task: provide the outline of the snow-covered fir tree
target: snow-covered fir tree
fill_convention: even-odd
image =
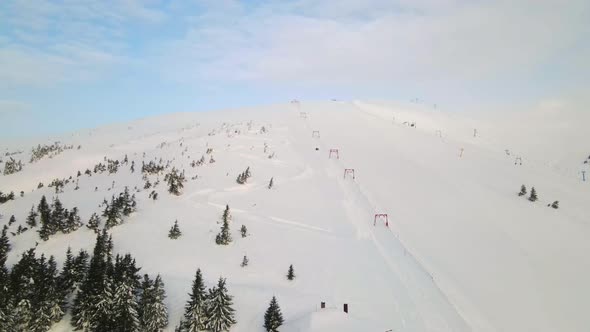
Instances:
[[[171,239],[178,239],[182,234],[180,230],[178,225],[178,221],[176,220],[171,228],[170,228],[168,236]]]
[[[10,252],[11,248],[7,233],[8,231],[8,226],[4,225],[0,234],[0,266],[4,266],[5,263],[7,259],[8,253]]]
[[[99,231],[100,225],[100,219],[97,213],[93,213],[90,218],[87,224],[87,227],[92,230],[97,234],[99,234],[100,230]]]
[[[35,211],[34,206],[33,206],[30,211],[28,217],[27,215],[26,223],[28,226],[32,228],[37,226],[37,219],[38,213]]]
[[[528,199],[530,200],[528,201],[534,202],[538,199],[536,191],[534,187],[532,187],[531,190],[530,195]]]
[[[552,208],[557,209],[559,208],[559,201],[554,201],[551,205]]]
[[[75,231],[79,229],[82,225],[81,219],[80,218],[78,214],[78,208],[74,207],[71,212],[67,215],[67,218],[65,222],[64,227],[62,230],[63,233],[67,234]]]
[[[10,200],[14,200],[15,196],[14,192],[11,191],[9,194],[3,194],[1,190],[0,192],[0,204],[6,203],[6,202]]]
[[[268,308],[264,316],[264,324],[263,326],[267,332],[278,332],[278,328],[283,324],[284,320],[279,306],[275,296],[273,296],[270,303]]]
[[[206,328],[214,332],[228,331],[232,325],[236,323],[234,316],[233,302],[232,301],[233,297],[229,295],[226,286],[226,280],[220,277],[216,286],[210,289],[208,297],[209,299],[206,312]]]
[[[176,168],[173,168],[170,173],[166,174],[165,179],[164,179],[168,184],[168,190],[170,193],[178,196],[182,193],[183,185],[184,182],[186,181],[183,173],[179,172]]]
[[[113,305],[112,310],[114,311],[115,319],[115,324],[116,331],[127,332],[133,332],[140,331],[139,319],[137,310],[138,306],[137,299],[134,292],[134,287],[131,278],[126,278],[116,285],[113,301]]]
[[[527,194],[527,190],[525,185],[523,185],[525,184],[521,185],[521,188],[519,193],[518,194],[519,196],[523,196]]]
[[[161,332],[168,324],[168,312],[164,302],[165,296],[164,284],[160,276],[158,275],[153,283],[153,286],[143,293],[144,298],[147,294],[148,299],[144,300],[144,305],[141,323],[141,331],[150,332]]]
[[[14,215],[10,215],[12,216],[9,219],[8,226],[10,226],[16,222],[16,219]]]
[[[274,178],[271,177],[271,178],[268,185],[268,189],[272,189],[274,184]]]
[[[293,265],[291,264],[289,267],[287,275],[287,279],[290,280],[294,280],[295,276]]]
[[[140,321],[140,325],[143,327],[145,326],[144,319],[144,315],[147,304],[151,301],[152,297],[151,293],[153,289],[154,283],[152,279],[150,278],[148,274],[144,274],[143,279],[141,283],[139,291],[140,291],[140,299],[138,305],[138,316]]]
[[[245,254],[243,257],[242,263],[239,265],[242,267],[246,267],[248,265],[249,261],[249,260]]]
[[[13,317],[13,328],[15,332],[29,332],[31,329],[33,314],[31,306],[30,300],[26,299],[23,299],[19,301],[14,310]]]
[[[21,161],[21,160],[16,161],[14,158],[10,157],[5,163],[4,168],[4,172],[3,170],[4,175],[8,175],[13,174],[19,172],[23,169],[23,165]]]
[[[236,180],[237,183],[240,184],[245,184],[247,181],[251,176],[250,168],[248,166],[247,169],[243,172],[239,174]]]
[[[190,297],[185,307],[184,319],[181,326],[183,332],[193,332],[202,331],[205,329],[206,317],[206,306],[207,296],[201,270],[197,269],[196,273],[189,296]]]
[[[248,233],[248,231],[245,225],[242,225],[240,229],[240,231],[242,238],[243,238],[247,237]]]
[[[230,216],[229,207],[227,204],[222,217],[222,224],[220,232],[216,236],[216,244],[221,245],[226,245],[232,242],[232,238],[230,233],[229,224]]]

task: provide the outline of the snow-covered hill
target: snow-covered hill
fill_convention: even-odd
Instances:
[[[38,203],[42,195],[52,198],[56,192],[47,186],[54,178],[74,178],[58,196],[66,207],[78,206],[83,221],[100,212],[99,203],[126,187],[137,188],[138,209],[124,224],[111,229],[117,253],[132,253],[143,272],[161,275],[166,285],[171,332],[182,315],[195,270],[201,267],[208,287],[215,284],[220,275],[227,278],[229,291],[234,297],[237,323],[231,331],[262,331],[263,314],[271,297],[276,295],[286,320],[283,331],[585,331],[590,324],[586,310],[590,305],[590,263],[586,256],[590,249],[590,182],[582,182],[582,170],[589,178],[589,131],[583,129],[583,119],[533,114],[490,119],[465,118],[416,105],[335,101],[310,103],[304,102],[216,112],[171,114],[72,134],[34,143],[49,144],[56,140],[76,148],[28,164],[31,143],[9,142],[0,147],[3,152],[26,151],[12,157],[26,162],[21,172],[0,177],[0,192],[17,192],[16,199],[0,205],[0,226],[13,214],[17,221],[10,231],[23,224],[32,205]],[[140,169],[142,161],[159,160],[185,172],[187,180],[180,196],[168,194],[163,174],[148,176],[153,184],[159,179],[158,200],[149,199],[141,172],[122,165],[116,174],[82,174],[78,179],[79,190],[74,190],[76,176],[107,158],[121,160],[126,156]],[[95,234],[85,227],[73,233],[54,235],[44,243],[33,230],[10,238],[12,246],[7,265],[12,266],[24,251],[38,243],[37,251],[55,255],[61,264],[66,248],[92,250]],[[230,205],[233,242],[226,247],[214,244],[225,204]],[[516,195],[522,184],[536,188],[540,199],[535,203]],[[166,234],[176,219],[184,235],[171,241]],[[236,184],[236,177],[249,166],[252,176],[245,185]],[[70,331],[69,314],[52,331]],[[297,277],[293,282],[284,278],[290,264],[294,265]],[[191,161],[206,157],[204,165],[191,167]],[[242,239],[239,226],[246,225],[250,235]],[[244,254],[251,260],[247,267],[240,266]],[[555,200],[561,204],[558,210],[546,206]],[[341,312],[345,302],[349,307],[349,314]],[[268,190],[269,179],[273,178],[274,186]],[[328,152],[337,148],[338,158]]]

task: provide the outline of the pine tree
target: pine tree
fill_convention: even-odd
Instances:
[[[78,214],[78,208],[74,207],[70,213],[69,213],[65,222],[64,228],[62,230],[63,233],[67,234],[75,231],[81,227],[82,223]]]
[[[88,253],[84,250],[80,250],[78,254],[75,258],[73,264],[72,270],[73,280],[76,285],[82,282],[85,276],[88,269],[88,263],[89,257]]]
[[[168,236],[171,239],[175,239],[179,238],[182,234],[180,230],[178,225],[178,221],[176,220],[173,226],[170,228]]]
[[[57,233],[57,231],[62,231],[63,233],[66,227],[67,210],[63,206],[59,198],[55,198],[52,205],[51,218],[51,222],[50,226],[51,234],[52,235]]]
[[[4,266],[6,262],[8,254],[11,250],[11,246],[7,235],[8,227],[9,226],[5,225],[4,226],[0,234],[0,266]]]
[[[71,251],[71,247],[68,247],[66,254],[66,258],[63,264],[63,267],[58,279],[59,288],[67,294],[73,289],[74,283],[74,258]]]
[[[146,302],[144,309],[142,324],[142,331],[149,332],[161,332],[168,324],[168,312],[164,302],[165,296],[164,284],[162,281],[160,276],[158,275],[155,280],[152,287],[149,290],[147,294],[150,298]]]
[[[554,201],[551,205],[552,208],[557,209],[559,208],[559,201]]]
[[[100,223],[100,219],[98,215],[99,214],[93,213],[87,225],[88,228],[92,230],[97,234],[99,234],[100,230],[99,231]]]
[[[167,181],[169,187],[168,191],[172,194],[176,195],[180,195],[183,188],[183,182],[185,182],[184,174],[177,171],[176,168],[173,168],[172,171],[165,176],[165,181]]]
[[[109,229],[122,223],[122,219],[121,206],[121,201],[117,199],[116,201],[113,195],[110,202],[110,203],[105,206],[105,210],[103,211],[103,215],[106,219],[104,228]]]
[[[107,270],[109,266],[108,258],[109,254],[108,233],[104,229],[102,234],[97,235],[92,257],[87,271],[87,276],[84,280],[76,296],[72,310],[72,319],[71,323],[75,330],[82,330],[86,331],[95,328],[102,317],[98,312],[99,308],[106,308],[105,311],[110,310],[110,295],[111,289],[106,286],[110,286],[107,279]]]
[[[295,277],[293,265],[290,265],[288,270],[287,279],[290,280],[294,280]]]
[[[147,306],[150,302],[152,298],[152,294],[154,282],[150,278],[148,274],[144,274],[144,276],[140,286],[140,299],[138,305],[138,315],[140,322],[141,327],[145,327],[144,319],[144,315]]]
[[[534,202],[538,199],[536,191],[534,187],[532,187],[531,190],[530,194],[529,201]]]
[[[52,317],[50,315],[51,306],[49,301],[43,301],[34,312],[32,320],[30,326],[31,331],[38,332],[43,332],[48,331],[53,323]]]
[[[206,317],[205,306],[207,298],[205,291],[205,287],[202,275],[200,269],[197,269],[195,277],[192,286],[191,293],[189,293],[190,298],[185,307],[184,320],[182,325],[185,332],[195,332],[204,330],[205,328]]]
[[[230,232],[229,225],[229,221],[231,218],[230,214],[229,207],[230,206],[226,205],[226,208],[223,213],[222,218],[222,226],[220,231],[221,232],[217,234],[216,239],[216,244],[221,245],[226,245],[232,242],[232,238]]]
[[[35,211],[33,206],[30,211],[28,216],[26,220],[26,224],[30,227],[32,228],[37,226],[37,222],[36,218],[38,215]]]
[[[248,233],[247,229],[245,225],[242,225],[240,229],[240,231],[242,238],[243,238],[247,237]]]
[[[123,332],[133,332],[140,331],[139,320],[137,311],[138,305],[134,292],[134,288],[130,279],[126,279],[118,284],[115,290],[113,304],[113,309],[116,319],[116,330]]]
[[[523,184],[521,187],[521,189],[519,193],[518,194],[519,196],[523,196],[527,194],[527,190],[525,185]]]
[[[283,319],[281,311],[275,296],[273,296],[271,300],[270,304],[264,316],[264,328],[269,332],[278,332],[278,328],[283,324]]]
[[[15,330],[13,316],[12,314],[14,309],[13,308],[10,303],[9,303],[4,306],[0,306],[0,332],[12,332]]]
[[[241,264],[241,267],[246,267],[248,265],[249,261],[246,255],[244,255],[243,260]]]
[[[12,216],[9,219],[8,226],[10,226],[16,222],[16,219],[14,215],[10,215]]]
[[[27,299],[23,299],[18,302],[13,314],[14,320],[13,318],[14,330],[16,332],[30,332],[30,326],[32,322],[33,314],[30,301]]]
[[[107,276],[104,277],[104,281],[100,290],[97,294],[91,297],[93,301],[90,306],[90,312],[92,312],[91,321],[91,326],[93,326],[96,331],[110,331],[117,330],[124,331],[118,324],[119,322],[119,315],[123,313],[122,308],[115,306],[115,284],[109,272],[107,272]]]
[[[268,189],[271,189],[273,187],[274,183],[273,179],[275,179],[271,177],[270,181],[268,185]]]
[[[220,278],[216,287],[215,287],[209,291],[209,298],[207,310],[206,328],[214,332],[226,331],[229,330],[232,325],[236,323],[234,316],[234,310],[232,307],[232,296],[229,295],[226,286],[226,279]]]

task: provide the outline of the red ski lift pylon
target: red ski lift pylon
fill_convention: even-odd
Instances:
[[[378,219],[384,219],[385,221],[385,226],[389,227],[388,218],[388,214],[375,214],[374,221],[374,226],[376,226],[376,223]]]
[[[330,149],[329,152],[329,158],[331,159],[333,155],[337,158],[335,159],[339,159],[339,150],[337,149]]]
[[[352,179],[355,179],[355,170],[351,168],[348,168],[344,170],[344,179],[346,179],[347,175],[352,175]]]

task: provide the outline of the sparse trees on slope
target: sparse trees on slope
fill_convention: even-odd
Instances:
[[[16,173],[22,170],[23,166],[22,162],[19,160],[17,161],[11,157],[10,157],[8,161],[5,162],[4,175],[8,175]]]
[[[278,328],[283,324],[283,317],[279,305],[274,295],[271,300],[270,304],[264,316],[264,328],[269,332],[278,332]]]
[[[228,331],[232,325],[236,323],[234,316],[233,302],[232,301],[233,297],[229,295],[226,286],[226,279],[220,278],[217,285],[209,291],[209,300],[207,308],[207,313],[206,328],[214,332]]]
[[[248,166],[247,169],[243,172],[239,174],[236,180],[237,183],[240,184],[245,184],[247,181],[251,176],[250,170]]]

